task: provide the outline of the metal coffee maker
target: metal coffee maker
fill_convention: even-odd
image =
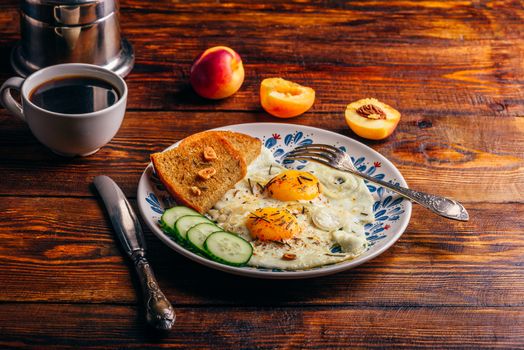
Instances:
[[[121,37],[119,22],[119,7],[118,0],[21,0],[20,24],[21,30],[21,42],[12,50],[11,63],[15,71],[22,76],[26,76],[39,69],[48,66],[61,63],[88,63],[98,65],[113,71],[123,77],[131,71],[134,63],[134,55],[132,47],[127,40]]]

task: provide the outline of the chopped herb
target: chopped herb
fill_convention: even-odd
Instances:
[[[297,177],[297,179],[300,185],[302,185],[302,180],[301,182],[300,177]]]
[[[364,216],[368,216],[370,214],[362,212],[360,214]]]
[[[257,219],[254,221],[258,221],[260,220],[264,221],[268,223],[270,223],[270,221],[264,217],[260,216],[258,216],[258,215],[254,213],[249,213],[252,215],[248,218],[255,219]]]
[[[313,179],[307,177],[302,175],[301,175],[298,177],[306,181],[313,181]]]
[[[269,182],[268,181],[264,187],[267,188],[269,188],[271,185],[275,180],[275,178],[271,179]]]
[[[251,193],[251,194],[255,194],[253,192],[253,190],[250,178],[248,178],[248,182]]]
[[[273,166],[271,163],[268,173],[268,175],[271,175],[272,166]]]
[[[324,254],[328,256],[339,257],[344,257],[348,255],[346,254],[334,254],[326,253]]]

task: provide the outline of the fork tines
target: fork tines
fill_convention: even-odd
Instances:
[[[317,162],[328,166],[335,167],[339,159],[345,155],[345,153],[333,146],[324,144],[311,144],[309,145],[300,146],[289,152],[285,157],[286,159],[295,160],[304,160]]]
[[[335,159],[338,157],[344,156],[344,152],[340,150],[333,146],[322,144],[311,144],[297,147],[286,155],[286,157],[290,156],[307,155],[325,157],[329,159]]]
[[[296,147],[293,151],[301,150],[306,149],[319,149],[328,151],[329,150],[337,153],[341,153],[343,152],[339,149],[333,146],[325,144],[310,144],[308,145],[304,145]]]

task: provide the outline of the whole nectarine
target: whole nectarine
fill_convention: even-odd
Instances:
[[[190,82],[193,88],[200,96],[211,99],[220,99],[228,97],[237,92],[244,80],[244,70],[240,56],[235,51],[228,47],[222,46],[217,46],[208,49],[198,56],[191,68],[190,75]]]

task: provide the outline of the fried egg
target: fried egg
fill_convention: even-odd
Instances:
[[[301,229],[295,216],[285,209],[270,207],[257,209],[249,214],[247,219],[246,226],[250,232],[251,238],[263,241],[283,242],[285,240],[292,238],[299,233],[300,233]]]
[[[311,200],[317,197],[320,193],[319,183],[318,179],[307,172],[295,170],[286,170],[271,179],[265,186],[269,197],[282,201],[305,200]]]
[[[306,269],[338,262],[354,258],[366,250],[367,244],[363,225],[372,222],[372,211],[373,199],[364,181],[349,174],[310,161],[302,170],[288,169],[276,162],[271,152],[264,147],[260,155],[248,168],[246,176],[222,197],[208,213],[223,229],[237,234],[251,243],[253,247],[253,254],[247,265],[288,270]]]

